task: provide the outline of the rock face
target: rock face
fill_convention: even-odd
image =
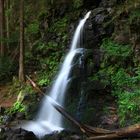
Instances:
[[[100,49],[99,47],[102,42],[102,40],[103,38],[111,36],[114,30],[114,26],[113,23],[107,24],[110,20],[112,18],[109,16],[109,12],[106,8],[102,7],[98,7],[100,8],[97,8],[93,10],[92,9],[92,13],[86,25],[85,29],[86,31],[85,30],[85,35],[84,42],[86,42],[85,45],[87,49],[91,49],[92,50],[92,54],[94,65],[94,70],[98,68],[100,64],[98,63],[100,63],[100,59],[102,54],[101,55]],[[106,24],[108,25],[105,25]]]
[[[92,9],[96,7],[100,4],[101,0],[83,0],[83,4],[86,9]]]
[[[90,53],[86,59],[87,59],[88,65],[86,65],[85,68],[87,69],[87,77],[88,76],[90,76],[90,74],[96,73],[100,67],[101,58],[103,54],[102,53],[100,49],[100,45],[101,45],[103,39],[111,36],[114,31],[114,24],[111,22],[110,21],[112,17],[110,15],[110,11],[111,13],[112,9],[110,6],[111,4],[111,6],[116,4],[116,1],[109,2],[105,4],[104,5],[105,1],[101,1],[100,4],[101,5],[93,10],[92,9],[92,13],[86,24],[85,28],[84,39],[86,49],[89,50]],[[95,81],[96,84],[90,83],[92,84],[93,84],[94,90],[95,91],[101,89],[102,91],[103,87],[103,85],[99,83],[101,82]],[[91,60],[92,64],[92,65],[89,63]],[[89,83],[87,84],[88,86],[89,84]],[[88,87],[87,85],[86,87]],[[91,87],[90,85],[89,87]],[[87,68],[86,67],[87,66]]]
[[[85,49],[86,50],[84,54],[83,64],[83,68],[79,67],[78,63],[77,61],[77,65],[75,62],[74,70],[72,72],[74,75],[67,94],[66,100],[68,99],[70,101],[66,101],[66,106],[68,107],[67,110],[73,114],[79,121],[88,122],[89,122],[88,117],[92,116],[91,118],[95,120],[92,124],[93,125],[99,125],[101,122],[100,115],[102,115],[101,111],[98,111],[98,109],[102,110],[103,109],[98,107],[98,106],[100,102],[96,101],[96,99],[98,100],[97,96],[99,93],[99,100],[102,96],[101,93],[103,93],[110,88],[108,87],[107,87],[102,83],[98,80],[91,80],[88,78],[96,73],[97,73],[100,68],[101,60],[103,54],[101,50],[100,49],[100,44],[101,46],[103,38],[111,37],[113,32],[114,32],[114,25],[110,20],[112,19],[111,14],[113,11],[113,7],[117,2],[116,0],[110,1],[104,1],[106,0],[98,1],[90,1],[86,0],[88,1],[83,1],[85,5],[83,5],[86,9],[91,10],[91,14],[85,25],[84,30],[84,34],[83,41]],[[96,119],[94,114],[93,116],[91,115],[95,113],[96,113]],[[96,103],[98,103],[97,107]],[[88,106],[90,103],[90,107]],[[108,101],[107,99],[105,102]],[[77,109],[72,109],[75,108]]]

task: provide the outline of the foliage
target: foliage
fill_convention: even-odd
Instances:
[[[47,44],[43,43],[43,42],[38,45],[36,49],[39,51],[43,52],[42,53],[43,56],[39,56],[38,57],[39,62],[40,64],[41,70],[37,72],[37,83],[41,86],[49,85],[51,81],[52,78],[56,72],[56,70],[57,70],[60,59],[61,58],[62,50],[60,50],[59,45],[59,44],[53,41],[48,42]],[[41,55],[41,53],[39,54],[40,55]],[[47,54],[47,58],[46,56]]]
[[[139,8],[135,8],[137,9],[134,9],[131,11],[129,19],[130,23],[134,22],[132,21],[138,18],[140,19],[140,9]]]
[[[39,71],[37,75],[38,75],[37,78],[37,82],[39,86],[44,86],[49,85],[51,81],[50,80],[49,73],[44,71]]]
[[[8,113],[11,114],[13,114],[19,112],[25,112],[26,108],[26,106],[22,103],[18,101],[16,101],[13,106],[9,109]]]
[[[63,36],[66,32],[67,27],[68,23],[68,19],[65,15],[65,17],[61,19],[60,17],[60,19],[56,19],[54,22],[54,24],[51,24],[53,25],[49,28],[49,32],[54,32],[58,34],[59,35],[63,34]]]
[[[140,90],[135,90],[130,92],[126,91],[122,93],[120,95],[119,93],[119,98],[118,102],[119,106],[118,111],[120,119],[120,123],[123,127],[129,120],[129,123],[136,123],[140,122],[140,118],[139,114],[140,108],[140,101],[139,103],[140,97]]]
[[[111,80],[112,86],[116,89],[123,89],[121,90],[128,88],[135,82],[134,78],[133,78],[123,69],[121,68],[119,69],[113,73],[112,77],[111,75]]]
[[[49,59],[45,61],[46,60],[43,60],[44,62],[45,63],[41,62],[41,64],[43,69],[37,73],[38,77],[37,75],[37,83],[41,86],[49,85],[51,82],[52,78],[54,75],[55,73],[56,75],[57,65],[58,67],[58,62],[54,60],[56,59],[52,57],[49,57],[51,58],[47,58]]]
[[[103,50],[107,57],[113,57],[111,56],[116,57],[118,58],[116,59],[120,58],[123,59],[121,58],[125,58],[131,55],[132,51],[130,45],[122,45],[115,42],[110,39],[104,39],[104,40],[101,46],[102,50]]]
[[[81,7],[83,3],[82,0],[74,0],[73,3],[73,7],[77,9]]]
[[[26,29],[27,34],[29,34],[33,35],[38,33],[39,31],[39,25],[38,21],[34,21],[34,22],[28,25]]]

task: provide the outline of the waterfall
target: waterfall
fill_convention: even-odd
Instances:
[[[73,37],[70,50],[66,56],[59,72],[58,75],[55,80],[54,84],[53,84],[49,94],[50,97],[61,105],[64,106],[65,94],[68,84],[69,80],[69,75],[72,67],[72,63],[74,58],[77,53],[81,53],[82,50],[80,44],[80,39],[83,33],[83,28],[86,21],[90,15],[91,12],[88,12],[85,16],[79,23]],[[42,102],[41,108],[34,122],[30,122],[27,124],[23,125],[23,128],[27,130],[33,131],[36,135],[41,136],[46,135],[44,134],[49,133],[56,130],[58,131],[63,129],[63,122],[61,114],[56,111],[53,107],[48,100],[47,96],[45,96]]]

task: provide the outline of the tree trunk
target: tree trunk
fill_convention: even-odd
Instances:
[[[7,49],[9,53],[9,44],[10,34],[9,23],[10,25],[9,20],[10,22],[9,11],[8,14],[6,16],[6,36],[8,41],[7,42],[7,46],[6,44],[7,48]],[[8,11],[10,8],[10,0],[7,0],[6,2],[6,6],[5,6]]]
[[[22,84],[25,80],[24,73],[24,0],[20,0],[20,49],[19,64],[19,80]]]
[[[4,56],[4,0],[0,0],[0,55],[3,56]]]

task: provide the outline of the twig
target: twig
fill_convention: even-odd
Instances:
[[[37,85],[30,77],[26,75],[26,77],[34,89],[38,92],[44,95],[46,95],[44,93]]]

